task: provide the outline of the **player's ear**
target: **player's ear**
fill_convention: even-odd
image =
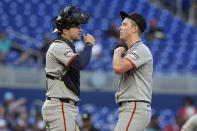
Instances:
[[[136,32],[138,32],[139,29],[138,26],[133,26],[132,29],[133,33]]]
[[[63,29],[63,34],[67,36],[68,34],[68,29]]]

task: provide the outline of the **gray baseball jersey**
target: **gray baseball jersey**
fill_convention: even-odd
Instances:
[[[72,62],[71,61],[78,55],[75,52],[73,43],[63,38],[58,38],[52,43],[47,52],[46,57],[46,67],[45,69],[47,78],[46,79],[46,84],[47,92],[46,94],[47,98],[43,105],[42,110],[43,119],[45,122],[47,131],[56,130],[61,131],[65,130],[70,131],[76,131],[77,126],[76,123],[76,119],[78,112],[78,108],[76,105],[76,101],[80,101],[79,100],[77,92],[78,90],[77,86],[79,86],[80,85],[75,86],[74,82],[78,83],[79,75],[79,71],[74,69],[68,65]],[[76,79],[72,78],[72,80],[71,77],[76,77]]]
[[[132,69],[125,73],[120,76],[119,87],[118,91],[116,94],[116,102],[120,105],[119,110],[118,122],[117,123],[115,129],[115,131],[143,131],[148,125],[150,121],[151,117],[151,107],[149,103],[150,101],[151,103],[152,89],[152,81],[153,63],[153,59],[150,50],[141,42],[137,42],[127,51],[124,57],[124,59],[126,59],[132,64],[134,69]],[[143,101],[148,101],[146,102],[141,102]]]
[[[61,77],[63,75],[67,72],[69,68],[68,67],[73,58],[78,55],[75,53],[74,53],[70,46],[66,43],[61,41],[56,40],[56,41],[52,43],[52,44],[49,48],[46,55],[46,66],[45,70],[47,74],[57,77]],[[63,81],[62,81],[55,79],[56,80],[47,79],[47,83],[46,81],[47,87],[47,91],[46,96],[49,97],[68,98],[69,98],[75,101],[79,101],[79,99],[77,95],[72,91],[68,88],[66,86]]]
[[[119,87],[118,91],[116,94],[116,103],[119,103],[125,101],[145,100],[146,101],[151,102],[152,96],[152,83],[153,63],[153,58],[149,48],[140,41],[140,42],[135,43],[126,53],[124,57],[124,59],[126,59],[133,65],[134,69],[132,69],[129,71],[125,73],[120,76]]]

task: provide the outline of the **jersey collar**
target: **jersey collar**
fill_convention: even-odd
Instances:
[[[60,40],[68,44],[70,45],[68,46],[74,46],[73,42],[70,41],[60,36],[54,40]]]
[[[128,49],[132,49],[131,48],[136,46],[141,43],[141,40],[140,40],[136,42]]]
[[[60,36],[54,40],[55,42],[55,40],[60,41],[62,41],[62,43],[66,43],[69,47],[70,46],[71,49],[75,52],[76,52],[75,49],[75,48],[74,44],[70,41]]]

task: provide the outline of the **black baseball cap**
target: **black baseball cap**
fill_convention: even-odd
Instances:
[[[133,12],[129,14],[125,13],[127,12],[122,11],[121,10],[120,15],[124,21],[125,17],[127,17],[134,21],[138,26],[141,32],[143,33],[145,30],[147,26],[147,24],[145,18],[141,15],[135,12]]]

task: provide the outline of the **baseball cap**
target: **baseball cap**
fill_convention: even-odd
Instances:
[[[91,114],[87,112],[84,112],[82,115],[82,119],[83,121],[90,120],[91,116]]]
[[[122,18],[123,19],[126,17],[130,18],[132,20],[137,24],[139,28],[142,33],[144,32],[147,26],[147,24],[145,18],[141,15],[135,12],[133,12],[129,14],[125,13],[127,12],[122,11],[121,10],[120,15]]]

